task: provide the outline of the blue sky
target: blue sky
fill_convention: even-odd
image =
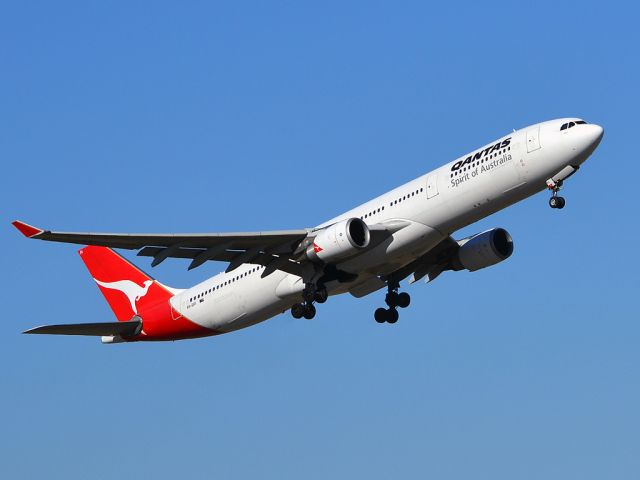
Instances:
[[[640,393],[637,256],[637,123],[639,79],[637,7],[630,2],[456,3],[431,5],[426,2],[88,2],[5,2],[0,9],[0,151],[4,172],[0,191],[4,317],[0,325],[0,477],[5,478],[294,478],[435,478],[446,479],[633,478],[640,475]],[[314,321],[294,321],[288,314],[227,336],[186,342],[103,346],[95,339],[21,336],[20,331],[44,323],[111,321],[113,317],[71,246],[25,241],[9,224],[16,218],[58,230],[180,232],[278,229],[310,227],[510,131],[541,120],[574,115],[606,127],[604,143],[565,188],[566,209],[551,211],[542,193],[463,230],[459,236],[494,226],[506,227],[515,239],[515,253],[508,261],[481,272],[444,273],[434,284],[409,286],[413,301],[395,326],[375,324],[371,314],[383,301],[381,292],[359,300],[344,295],[322,305]],[[213,262],[191,272],[179,260],[165,262],[152,272],[164,283],[184,288],[225,268]],[[126,254],[147,270],[149,261]]]

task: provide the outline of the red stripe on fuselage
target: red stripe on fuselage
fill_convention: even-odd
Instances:
[[[142,331],[136,336],[127,340],[136,341],[160,341],[177,340],[197,338],[221,334],[222,332],[201,326],[177,312],[167,301],[148,308],[139,313],[142,320]]]

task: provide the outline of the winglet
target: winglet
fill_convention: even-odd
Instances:
[[[44,230],[37,228],[20,221],[15,221],[11,224],[20,231],[24,236],[28,238],[32,238],[44,232]]]

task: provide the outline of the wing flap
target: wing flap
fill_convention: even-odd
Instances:
[[[390,276],[399,281],[404,279],[411,275],[409,282],[413,283],[426,276],[432,281],[444,271],[450,269],[449,264],[458,247],[458,243],[450,236],[445,238],[437,245],[422,256],[409,264],[394,272]]]
[[[131,321],[119,322],[68,324],[48,325],[32,328],[22,333],[29,334],[42,334],[65,335],[100,336],[130,336],[135,335],[140,332],[142,325],[141,320],[129,320]]]

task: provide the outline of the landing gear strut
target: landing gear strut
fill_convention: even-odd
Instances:
[[[408,307],[410,303],[410,296],[407,292],[398,293],[399,285],[397,282],[392,282],[390,281],[388,285],[388,291],[385,298],[385,302],[389,308],[379,308],[375,311],[374,316],[376,322],[381,323],[385,323],[385,322],[393,324],[398,321],[399,315],[396,307],[404,308]]]
[[[549,207],[556,209],[560,209],[564,208],[566,202],[564,198],[558,195],[559,190],[561,189],[563,184],[562,179],[556,182],[550,179],[546,181],[548,187],[552,192],[552,196],[549,200]]]
[[[327,289],[323,286],[319,287],[314,284],[306,284],[302,294],[304,302],[293,305],[291,309],[291,313],[294,318],[299,319],[303,317],[309,320],[315,317],[316,309],[312,302],[322,303],[326,302],[328,295]]]

